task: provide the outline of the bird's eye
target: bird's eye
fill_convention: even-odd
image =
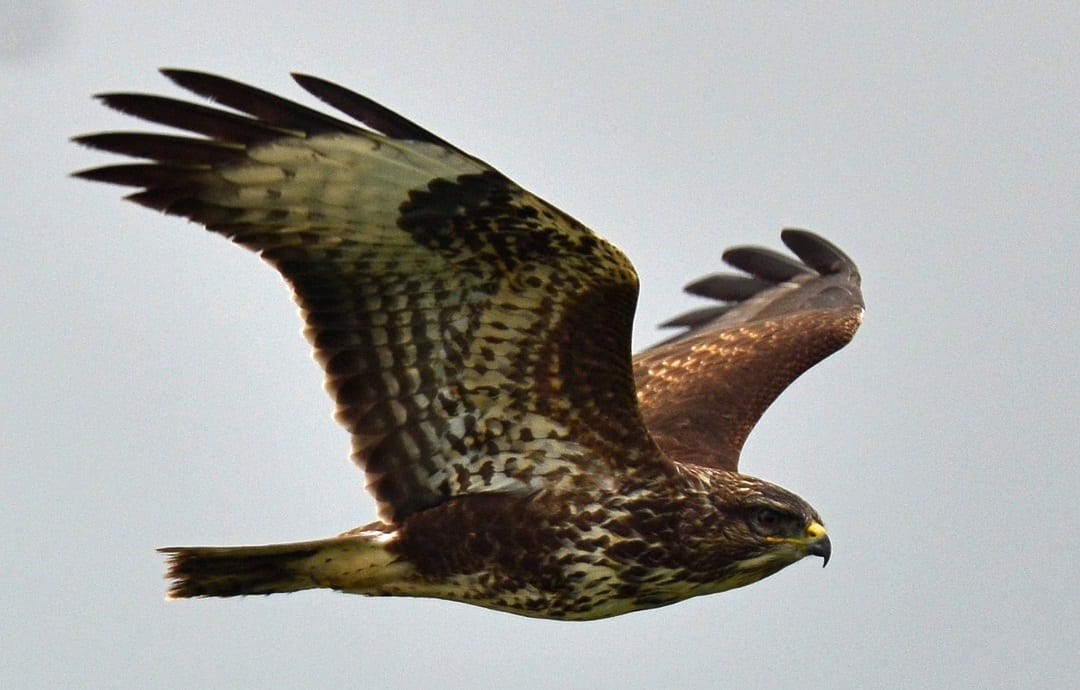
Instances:
[[[755,521],[758,527],[765,531],[772,532],[777,530],[785,521],[785,516],[781,512],[771,508],[763,508],[758,511],[755,516]]]

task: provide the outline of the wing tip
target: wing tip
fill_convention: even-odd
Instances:
[[[858,269],[854,261],[842,250],[835,244],[816,233],[802,228],[784,228],[781,233],[781,239],[785,245],[802,260],[805,264],[822,275],[833,275],[843,273],[849,273],[858,278]]]
[[[725,262],[744,273],[720,273],[708,275],[691,282],[683,288],[686,293],[718,301],[724,304],[696,309],[679,315],[660,324],[660,328],[684,328],[688,329],[664,343],[680,339],[709,326],[732,312],[742,311],[741,306],[756,299],[769,290],[788,284],[794,287],[816,278],[830,279],[830,284],[823,285],[804,303],[807,308],[830,309],[854,306],[863,309],[858,268],[852,259],[835,245],[818,234],[805,229],[789,227],[780,231],[781,240],[795,257],[768,248],[750,245],[730,247],[722,255]]]

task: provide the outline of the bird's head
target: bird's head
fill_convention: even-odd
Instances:
[[[748,585],[770,575],[808,555],[819,556],[827,563],[831,553],[831,544],[820,516],[806,501],[786,489],[749,476],[731,473],[722,484],[725,488],[711,493],[712,507],[716,512],[708,525],[700,525],[703,537],[694,547],[706,568],[714,573],[717,591]]]

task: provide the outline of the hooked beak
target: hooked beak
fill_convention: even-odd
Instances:
[[[807,555],[819,556],[823,558],[823,567],[827,566],[831,553],[831,543],[823,525],[814,520],[807,528],[806,535]]]

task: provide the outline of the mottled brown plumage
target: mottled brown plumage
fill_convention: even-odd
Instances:
[[[350,124],[248,86],[204,73],[165,69],[172,81],[237,112],[142,94],[105,94],[102,102],[128,114],[202,135],[195,137],[123,132],[77,137],[81,144],[150,161],[84,170],[79,177],[141,188],[130,200],[193,220],[259,254],[290,282],[337,409],[336,417],[353,436],[353,458],[365,471],[382,520],[330,539],[268,546],[168,548],[173,597],[261,594],[324,587],[363,594],[441,597],[532,616],[574,620],[610,616],[751,583],[811,554],[829,556],[829,542],[818,515],[805,501],[779,487],[736,472],[741,444],[764,409],[796,376],[850,340],[863,314],[858,273],[851,259],[808,231],[785,231],[782,238],[802,262],[757,247],[729,250],[724,259],[751,276],[714,276],[690,285],[689,291],[726,302],[670,322],[689,330],[633,359],[628,346],[639,281],[632,266],[618,249],[482,162],[365,97],[313,77],[296,75],[301,86],[365,126]]]

